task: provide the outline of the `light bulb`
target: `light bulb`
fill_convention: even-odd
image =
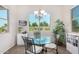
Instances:
[[[45,13],[45,10],[42,10],[40,11],[42,15],[43,14]]]
[[[34,11],[34,14],[37,15],[38,15],[38,11]]]
[[[46,16],[47,14],[47,12],[46,12],[42,15]]]

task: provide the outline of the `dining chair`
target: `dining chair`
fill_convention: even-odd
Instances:
[[[40,46],[35,45],[32,38],[26,37],[24,37],[22,36],[24,42],[25,48],[25,53],[28,54],[38,54],[42,53],[42,47]]]
[[[47,54],[48,50],[48,49],[55,50],[56,54],[58,54],[58,49],[57,42],[57,38],[55,37],[56,42],[55,43],[53,42],[48,43],[50,44],[45,44],[45,46],[44,46]]]
[[[41,32],[37,31],[35,32],[34,33],[34,38],[37,39],[41,38]]]
[[[45,44],[44,48],[45,46],[45,51],[47,54],[48,50],[48,49],[55,50],[56,50],[56,44],[52,43],[48,43],[50,44]],[[57,51],[56,52],[57,54]]]

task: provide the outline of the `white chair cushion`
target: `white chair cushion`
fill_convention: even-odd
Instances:
[[[48,44],[46,44],[45,47],[48,48],[53,48],[51,49],[55,48],[56,50],[56,44],[52,43]]]

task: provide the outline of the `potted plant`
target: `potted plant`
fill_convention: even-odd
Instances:
[[[53,33],[55,34],[57,39],[58,39],[58,44],[60,45],[64,44],[65,40],[65,33],[64,26],[63,22],[58,19],[56,22],[56,23],[53,29]]]

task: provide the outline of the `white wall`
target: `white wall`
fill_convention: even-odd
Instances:
[[[72,25],[71,14],[71,10],[73,6],[71,5],[72,6],[66,5],[68,6],[63,6],[62,12],[63,10],[62,15],[62,20],[65,25],[65,28],[66,32],[72,32]]]
[[[6,33],[0,33],[0,53],[3,53],[15,45],[16,41],[15,43],[16,39],[15,40],[16,37],[15,33],[16,35],[16,19],[15,12],[16,14],[15,6],[4,6],[5,8],[9,9],[9,31]]]

